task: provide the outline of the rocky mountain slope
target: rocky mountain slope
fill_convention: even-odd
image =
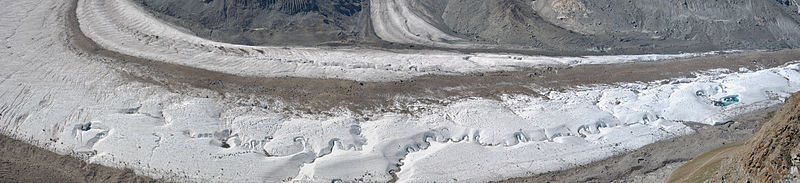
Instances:
[[[600,54],[667,52],[692,52],[734,49],[774,49],[800,46],[800,13],[794,0],[763,1],[747,0],[706,1],[702,0],[667,1],[649,0],[623,0],[601,1],[571,0],[500,0],[496,1],[474,0],[395,0],[391,1],[345,0],[217,0],[195,1],[167,0],[134,0],[163,19],[184,27],[202,37],[225,42],[255,45],[314,45],[334,43],[373,43],[379,38],[395,43],[428,44],[376,36],[372,32],[372,25],[394,23],[391,27],[379,31],[407,29],[410,35],[449,43],[457,38],[474,48],[498,48],[520,50],[544,50],[554,54],[577,51]],[[406,17],[397,19],[376,18],[370,21],[369,16],[389,11],[401,11],[390,18]],[[430,37],[430,31],[448,39],[439,40]],[[421,24],[429,24],[437,30],[429,29]],[[387,41],[377,45],[390,46]],[[393,6],[376,6],[389,3]]]
[[[771,120],[761,125],[760,129],[730,158],[722,162],[720,171],[712,178],[724,182],[777,182],[788,180],[800,181],[800,173],[798,173],[798,167],[800,167],[800,93],[796,93],[789,99],[787,99],[786,105],[779,111],[775,115]]]
[[[753,135],[746,140],[735,143],[730,143],[703,153],[693,158],[674,171],[666,178],[665,182],[796,182],[800,181],[800,173],[797,169],[800,165],[800,91],[786,100],[784,106],[769,117],[755,128]]]
[[[252,45],[306,45],[319,44],[334,41],[344,42],[358,38],[363,31],[365,17],[364,8],[368,8],[365,1],[361,0],[203,0],[199,1],[171,0],[134,0],[145,8],[157,13],[158,17],[169,21],[179,26],[187,28],[199,36],[225,42]]]

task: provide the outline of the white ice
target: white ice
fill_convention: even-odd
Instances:
[[[365,81],[385,81],[402,79],[427,74],[451,74],[513,70],[528,67],[551,65],[559,65],[600,64],[655,60],[713,54],[719,52],[673,54],[669,55],[631,55],[609,56],[561,57],[527,56],[523,55],[482,53],[468,54],[440,51],[390,51],[356,48],[325,48],[250,46],[234,45],[206,40],[181,31],[156,19],[128,0],[81,0],[78,9],[78,19],[85,34],[102,46],[113,51],[154,60],[245,76],[289,76],[323,78],[335,78]],[[381,1],[377,6],[381,6],[385,3]]]
[[[295,181],[328,182],[337,179],[348,181],[389,181],[395,172],[400,181],[411,182],[487,181],[563,169],[581,165],[667,138],[693,133],[691,129],[677,121],[693,121],[711,124],[725,121],[730,116],[782,102],[782,98],[800,89],[800,64],[790,64],[770,69],[723,74],[701,74],[696,78],[637,83],[583,86],[561,92],[537,88],[544,97],[521,95],[507,95],[498,100],[475,98],[441,101],[449,105],[417,104],[409,107],[413,114],[376,112],[368,118],[345,111],[333,111],[334,115],[291,115],[257,106],[241,105],[210,92],[208,98],[198,98],[127,79],[103,62],[116,60],[80,53],[67,45],[63,16],[69,1],[35,0],[17,1],[1,0],[4,5],[0,14],[0,129],[2,133],[60,153],[84,158],[88,161],[110,166],[131,168],[142,174],[174,181],[230,182],[265,182]],[[394,52],[307,48],[244,47],[211,42],[176,32],[146,18],[129,15],[99,16],[111,12],[137,14],[127,1],[103,1],[81,0],[82,24],[91,19],[97,22],[81,25],[91,37],[111,49],[137,56],[157,58],[161,61],[233,72],[238,67],[250,66],[255,69],[238,74],[268,76],[296,64],[280,61],[269,62],[244,56],[231,48],[263,49],[270,58],[293,57],[285,55],[304,55],[296,58],[356,57],[352,60],[329,63],[359,63],[359,57],[391,64]],[[433,58],[447,59],[456,53],[427,52],[423,54],[405,53],[398,57],[428,58],[435,64],[447,63]],[[146,45],[125,31],[137,30],[120,25],[142,28],[139,35],[152,34],[163,38]],[[312,73],[329,67],[314,65],[304,69],[286,69],[284,74],[313,77]],[[331,72],[357,78],[370,69],[332,67]],[[739,95],[740,102],[724,107],[714,106],[713,101],[729,95]],[[223,44],[229,53],[213,51],[205,54],[186,42],[211,47]],[[390,78],[418,73],[386,71]],[[620,57],[593,57],[596,62],[603,63]],[[131,24],[106,24],[113,19]],[[490,55],[475,58],[501,58],[505,56]],[[493,64],[504,65],[501,61],[488,61]],[[385,55],[376,58],[369,54]]]
[[[422,18],[416,15],[414,11],[409,8],[409,0],[370,0],[370,18],[372,22],[373,28],[377,36],[384,40],[397,43],[415,44],[432,46],[455,47],[469,47],[467,43],[458,43],[461,39],[443,32],[427,22]]]

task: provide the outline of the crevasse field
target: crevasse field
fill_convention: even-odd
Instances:
[[[566,91],[539,89],[541,95],[508,94],[498,99],[479,98],[443,99],[438,103],[395,107],[408,109],[411,113],[373,111],[367,115],[354,113],[345,109],[329,111],[332,115],[314,114],[297,115],[275,110],[276,106],[241,105],[259,103],[199,89],[206,97],[195,97],[143,82],[132,81],[106,64],[116,60],[82,53],[69,46],[64,13],[72,5],[70,1],[27,0],[23,1],[4,1],[0,17],[1,58],[0,65],[0,128],[3,133],[60,153],[83,157],[88,161],[110,166],[131,168],[145,175],[176,181],[245,182],[267,181],[327,182],[334,180],[427,182],[489,181],[565,169],[599,160],[664,139],[694,133],[684,122],[721,124],[731,116],[782,103],[783,98],[800,89],[800,65],[794,62],[775,68],[729,70],[719,69],[695,73],[696,78],[679,78],[643,83],[624,83],[580,86]],[[465,73],[512,70],[517,68],[550,65],[608,64],[626,62],[656,62],[663,59],[714,54],[718,52],[668,55],[636,55],[569,57],[552,57],[486,53],[470,54],[441,51],[404,53],[356,48],[259,47],[219,43],[199,38],[159,21],[126,0],[81,0],[77,2],[76,15],[82,31],[100,46],[119,53],[156,61],[242,76],[265,77],[283,76],[345,79],[363,81],[390,81],[428,74],[452,75]],[[404,38],[405,32],[378,32],[398,42],[431,41]],[[390,17],[415,18],[395,11]],[[426,31],[426,26],[421,25],[409,31]],[[398,31],[387,24],[384,31]],[[433,32],[446,40],[448,36]]]

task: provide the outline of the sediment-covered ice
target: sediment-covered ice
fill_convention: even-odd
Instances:
[[[691,129],[677,121],[693,121],[711,124],[725,121],[729,116],[780,103],[790,93],[800,90],[800,65],[792,64],[764,70],[702,75],[688,79],[673,79],[648,83],[627,83],[585,86],[563,91],[540,89],[542,96],[507,95],[498,100],[479,98],[443,100],[447,105],[419,104],[410,107],[411,113],[376,113],[368,118],[345,111],[335,112],[331,115],[291,115],[257,106],[238,105],[212,92],[202,98],[176,93],[160,87],[127,79],[101,60],[108,59],[85,54],[67,46],[63,12],[69,6],[67,1],[29,0],[25,1],[5,1],[0,16],[0,120],[0,132],[60,153],[82,157],[91,162],[112,166],[132,168],[138,173],[174,181],[233,182],[265,182],[296,181],[329,182],[333,180],[358,181],[390,181],[395,173],[399,181],[424,182],[489,181],[562,169],[584,164],[667,138],[692,133]],[[167,29],[155,22],[141,22],[149,19],[132,15],[97,16],[112,10],[121,13],[136,13],[126,1],[103,1],[81,0],[82,29],[102,45],[122,53],[174,63],[231,72],[240,67],[254,68],[238,74],[267,76],[278,73],[271,70],[301,64],[278,61],[269,62],[232,53],[240,46],[209,42]],[[352,57],[365,60],[381,54],[389,60],[390,52],[360,57],[352,50],[249,47],[240,47],[244,49],[263,49],[270,58],[283,58],[286,54],[303,55],[295,58]],[[167,37],[145,44],[132,35],[119,33],[139,29],[115,27],[123,24],[105,24],[113,20],[143,27],[139,33]],[[453,53],[441,54],[399,55],[403,58],[428,58],[435,64],[444,64]],[[314,77],[313,73],[324,67],[316,65],[303,69],[287,69],[283,74]],[[346,69],[334,72],[330,72],[349,77],[361,77],[362,69]],[[739,101],[726,106],[714,105],[723,97],[737,95]],[[202,45],[218,50],[220,45],[229,50],[203,53]],[[596,62],[604,62],[618,57],[595,57]],[[413,75],[405,70],[389,76]],[[348,60],[329,63],[357,63]]]
[[[373,28],[378,37],[387,41],[399,43],[416,44],[433,46],[454,47],[469,47],[468,43],[457,44],[461,39],[443,32],[426,21],[409,8],[409,1],[405,0],[370,0],[370,16]]]
[[[159,61],[245,76],[289,76],[323,78],[337,78],[364,81],[380,81],[395,80],[427,74],[451,74],[508,70],[545,65],[568,65],[616,63],[638,61],[647,61],[712,54],[718,52],[658,55],[589,56],[583,57],[552,57],[481,53],[469,54],[441,51],[427,51],[399,52],[357,48],[322,48],[251,46],[235,45],[210,41],[183,32],[156,19],[128,0],[80,0],[78,8],[78,17],[81,28],[87,36],[105,48],[125,54]],[[379,6],[395,3],[377,1]],[[410,17],[413,13],[402,11]]]

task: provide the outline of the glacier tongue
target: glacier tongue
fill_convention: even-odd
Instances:
[[[470,98],[447,101],[448,105],[417,104],[410,113],[377,112],[368,118],[345,111],[334,111],[329,115],[293,115],[253,106],[242,106],[225,99],[221,94],[209,94],[208,98],[196,97],[128,79],[102,61],[108,59],[85,54],[65,44],[63,12],[68,3],[61,1],[29,0],[11,2],[0,11],[0,37],[4,38],[0,45],[0,129],[3,133],[60,153],[83,157],[88,161],[116,167],[127,167],[146,175],[177,181],[234,182],[324,181],[339,180],[390,181],[394,172],[400,181],[415,182],[487,181],[569,168],[601,159],[660,140],[691,133],[691,129],[677,121],[692,121],[710,124],[723,122],[732,116],[779,103],[790,93],[800,90],[800,64],[791,64],[760,71],[705,75],[693,78],[641,83],[583,86],[563,91],[543,90],[542,96],[506,95],[500,99]],[[90,13],[129,12],[120,3],[114,9],[84,8],[82,16],[97,18],[98,24],[82,24],[92,37],[111,49],[168,62],[233,72],[243,66],[256,70],[238,74],[270,76],[280,74],[316,77],[318,67],[293,67],[257,59],[249,60],[238,55],[222,56],[200,53],[207,50],[191,48],[190,43],[237,48],[241,46],[207,42],[173,32],[154,23],[118,16],[102,17]],[[166,34],[175,39],[154,40],[150,44],[175,46],[169,51],[140,42],[134,34],[114,34],[113,30],[137,32],[109,25],[105,21],[128,21],[155,34]],[[334,51],[303,48],[287,52],[305,57],[347,58],[360,51]],[[402,55],[400,58],[443,58],[429,64],[444,64],[464,57],[455,53]],[[358,78],[368,74],[383,73],[353,69],[339,71],[344,78]],[[724,106],[714,106],[714,100],[737,94],[739,102]],[[388,52],[366,51],[379,56],[366,58],[394,62]],[[407,71],[391,71],[387,77],[392,79],[420,74]],[[491,65],[504,56],[484,55],[476,60]],[[105,1],[81,0],[81,6],[108,6]],[[286,54],[284,49],[240,47],[244,49],[263,49],[274,55]],[[232,66],[213,67],[212,61],[231,61]],[[464,61],[441,67],[453,69]],[[599,58],[593,58],[598,63],[613,62]]]
[[[640,61],[652,61],[724,53],[733,51],[655,55],[625,55],[603,56],[565,57],[532,56],[509,54],[481,53],[470,54],[442,51],[423,50],[411,52],[401,52],[359,48],[278,47],[270,46],[244,46],[210,41],[188,34],[158,20],[128,0],[85,0],[78,2],[77,15],[81,28],[87,36],[101,46],[112,51],[156,61],[199,68],[243,76],[272,77],[286,76],[320,78],[332,78],[365,81],[394,81],[429,74],[451,75],[468,73],[516,70],[520,68],[549,65],[568,66],[586,64],[604,64]]]

